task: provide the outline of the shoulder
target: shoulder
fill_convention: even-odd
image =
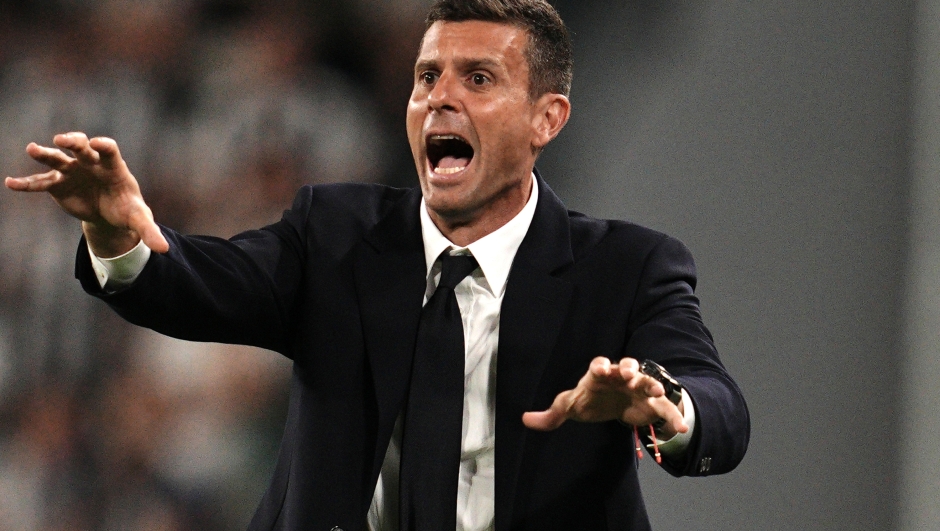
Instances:
[[[665,251],[671,253],[689,254],[688,250],[682,242],[662,232],[629,221],[594,218],[578,212],[568,210],[572,247],[575,259],[600,249],[633,257],[644,257],[655,251]]]
[[[298,191],[292,208],[309,211],[316,207],[314,214],[326,215],[330,214],[360,216],[368,216],[373,213],[382,213],[406,196],[418,193],[417,189],[398,188],[372,183],[334,183],[336,184],[305,185]]]
[[[419,189],[399,188],[376,184],[360,183],[339,183],[322,185],[306,185],[299,190],[291,208],[285,215],[293,217],[307,225],[359,225],[365,227],[374,225],[392,210],[405,204],[406,208],[413,203],[417,215],[417,205],[420,201],[420,193]]]
[[[280,222],[268,227],[285,240],[292,242],[301,248],[320,247],[341,253],[369,233],[381,220],[389,218],[402,219],[401,224],[418,223],[418,206],[421,197],[419,189],[396,188],[377,184],[359,183],[339,183],[322,185],[305,185],[298,191],[290,208],[284,212]],[[396,216],[389,215],[396,211]]]

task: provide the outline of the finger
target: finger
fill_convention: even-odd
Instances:
[[[527,412],[523,414],[523,424],[528,428],[540,431],[550,431],[556,429],[562,425],[568,418],[569,409],[568,405],[572,391],[566,391],[557,395],[550,408],[544,411],[538,412]]]
[[[135,230],[144,242],[152,251],[160,253],[165,253],[169,251],[169,245],[158,225],[154,221],[150,208],[144,205],[129,217],[128,227]]]
[[[665,395],[665,389],[660,381],[648,376],[641,381],[642,388],[648,397],[660,397]]]
[[[27,154],[35,160],[55,170],[63,171],[67,171],[73,167],[75,159],[67,155],[59,149],[41,146],[35,143],[30,143],[26,149]]]
[[[618,365],[620,368],[621,375],[627,383],[627,388],[633,391],[637,391],[650,397],[662,396],[665,391],[660,382],[654,378],[641,372],[639,362],[632,358],[623,358]]]
[[[653,408],[657,415],[667,423],[674,431],[682,433],[687,432],[689,428],[684,421],[684,417],[675,404],[664,398],[654,399]]]
[[[596,357],[591,361],[589,368],[589,373],[597,379],[604,381],[612,374],[611,367],[611,363],[609,359],[605,357]]]
[[[44,192],[56,184],[62,181],[63,175],[58,170],[52,170],[42,174],[37,174],[25,177],[7,177],[4,184],[8,188],[15,191],[32,192]]]
[[[527,412],[523,414],[522,419],[523,423],[527,428],[539,431],[550,431],[555,429],[563,423],[564,419],[559,420],[555,414],[550,410],[539,412]]]
[[[122,161],[120,151],[117,144],[113,139],[106,137],[94,137],[89,142],[90,147],[96,151],[99,155],[102,165],[109,169],[113,168]]]
[[[71,132],[64,134],[56,135],[53,140],[58,147],[71,150],[79,162],[86,165],[93,165],[99,163],[99,156],[97,152],[90,147],[88,139],[84,133],[78,132]]]
[[[665,395],[665,391],[661,383],[654,378],[641,372],[635,372],[633,377],[626,381],[626,388],[630,391],[644,397],[657,397]]]
[[[639,372],[639,364],[636,359],[625,357],[618,362],[618,367],[621,377],[628,382],[634,378]]]

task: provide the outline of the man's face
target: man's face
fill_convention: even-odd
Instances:
[[[423,194],[432,218],[440,226],[477,226],[485,235],[511,219],[523,207],[529,196],[530,175],[536,158],[536,148],[541,147],[537,128],[539,103],[530,101],[528,67],[524,53],[528,40],[525,30],[511,25],[480,21],[460,22],[436,22],[426,31],[415,69],[415,82],[407,113],[408,135]]]

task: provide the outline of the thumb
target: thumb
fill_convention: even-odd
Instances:
[[[540,431],[549,431],[554,430],[561,426],[568,418],[566,405],[570,391],[566,391],[558,395],[549,409],[538,412],[527,412],[523,414],[522,420],[524,425],[529,428]]]
[[[549,410],[538,412],[527,412],[523,414],[522,419],[524,425],[528,428],[539,431],[551,431],[558,428],[565,421],[564,417],[559,417],[553,410]]]
[[[129,225],[131,229],[136,231],[145,245],[153,251],[161,254],[169,251],[169,245],[158,225],[154,221],[150,208],[143,204],[142,207],[131,217]]]

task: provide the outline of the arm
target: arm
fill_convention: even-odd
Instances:
[[[695,407],[696,415],[695,433],[687,451],[682,456],[672,456],[664,462],[664,468],[673,475],[706,475],[730,471],[741,461],[747,448],[750,430],[749,412],[742,393],[719,359],[711,334],[703,323],[698,300],[694,293],[697,281],[695,264],[688,249],[675,239],[664,237],[650,252],[642,274],[629,324],[629,337],[625,351],[625,355],[647,357],[661,364],[684,386]]]
[[[286,352],[285,340],[293,294],[299,286],[301,245],[295,229],[304,222],[290,223],[302,217],[303,203],[281,222],[265,229],[241,234],[230,241],[214,238],[185,238],[168,229],[161,231],[144,201],[136,180],[127,168],[114,140],[102,138],[88,139],[82,132],[55,136],[55,149],[30,143],[26,152],[36,160],[50,167],[50,172],[17,178],[6,178],[5,185],[16,192],[48,192],[64,211],[82,221],[84,236],[77,258],[76,272],[86,291],[105,300],[120,314],[131,322],[182,339],[248,344]],[[93,268],[89,249],[98,257],[107,258],[122,255],[142,242],[154,252],[131,287],[114,293],[105,292]]]
[[[104,290],[94,270],[85,241],[80,245],[76,262],[76,274],[86,291],[108,303],[115,311],[130,322],[153,329],[163,334],[187,340],[244,344],[262,347],[291,356],[289,341],[297,295],[302,283],[304,250],[302,231],[310,201],[309,187],[298,194],[293,206],[278,223],[237,235],[229,240],[204,236],[183,236],[168,228],[162,228],[170,250],[164,254],[153,253],[135,281],[123,289],[112,292]]]
[[[664,439],[675,433],[694,432],[684,452],[668,454],[663,467],[673,475],[700,475],[730,471],[742,458],[747,446],[749,431],[749,417],[742,394],[719,360],[710,333],[702,322],[697,299],[693,292],[696,282],[694,263],[688,250],[678,241],[665,237],[649,251],[638,285],[628,324],[627,343],[623,353],[625,357],[616,364],[605,358],[596,358],[575,389],[560,393],[548,411],[525,414],[523,421],[532,429],[555,429],[567,420],[598,422],[616,419],[633,425],[646,425],[660,418],[667,420],[662,432]],[[664,398],[662,386],[653,379],[639,373],[637,361],[648,358],[658,362],[683,384],[694,406],[695,426],[686,426],[682,419],[684,411]]]

